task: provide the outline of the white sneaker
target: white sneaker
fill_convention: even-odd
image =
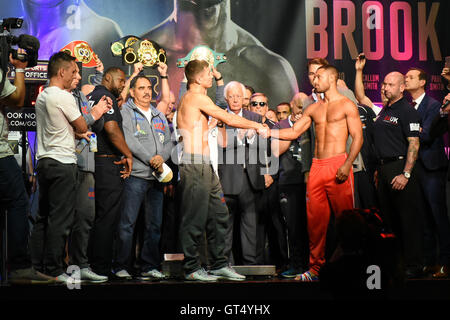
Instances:
[[[157,269],[153,269],[146,272],[142,272],[141,275],[143,277],[147,278],[147,277],[155,279],[161,280],[166,278],[166,276],[158,270]]]
[[[80,284],[81,282],[80,278],[78,277],[72,277],[65,273],[63,273],[61,274],[55,278],[55,281],[58,283],[75,284]]]
[[[86,281],[94,283],[100,283],[108,281],[108,277],[106,276],[96,274],[95,272],[90,269],[91,268],[85,267],[87,268],[82,268],[80,271],[80,278],[82,281]]]
[[[215,270],[210,270],[209,273],[221,279],[225,279],[235,281],[242,281],[246,279],[245,275],[238,274],[232,267],[228,266]]]
[[[209,274],[202,268],[185,276],[185,278],[186,280],[197,281],[214,282],[218,280],[218,277]]]
[[[123,280],[131,280],[132,278],[132,276],[126,271],[128,270],[123,269],[115,273],[115,275],[118,279]]]

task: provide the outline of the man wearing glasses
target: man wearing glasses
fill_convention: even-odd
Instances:
[[[287,245],[282,222],[280,216],[278,185],[276,181],[278,170],[269,170],[269,166],[274,164],[270,162],[271,158],[270,139],[267,144],[269,144],[265,155],[266,170],[264,175],[265,189],[263,189],[257,223],[257,248],[258,252],[264,252],[266,233],[268,237],[269,251],[269,257],[271,261],[264,262],[274,263],[277,267],[284,268],[287,262]],[[266,124],[269,128],[273,128],[276,123],[265,116],[269,109],[268,98],[264,93],[255,93],[251,96],[249,106],[251,111],[262,116],[262,123]]]

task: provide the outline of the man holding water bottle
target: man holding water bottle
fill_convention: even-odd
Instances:
[[[89,268],[87,252],[89,236],[95,217],[95,180],[94,176],[95,168],[95,162],[94,155],[97,150],[97,138],[94,132],[89,131],[85,134],[81,135],[76,135],[76,151],[78,171],[74,220],[71,231],[69,245],[69,265],[75,265],[79,267],[80,273],[78,279],[97,283],[107,281],[108,277],[102,275],[98,275]],[[102,128],[104,123],[102,116],[112,108],[112,98],[104,96],[95,104],[90,104],[88,100],[78,87],[79,80],[74,78],[70,90],[76,101],[79,109],[90,130],[94,131],[98,128]]]

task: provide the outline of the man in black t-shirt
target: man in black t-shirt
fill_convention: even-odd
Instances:
[[[391,72],[385,77],[382,87],[388,102],[378,115],[373,125],[374,146],[379,160],[376,175],[377,190],[381,211],[388,225],[396,235],[400,251],[399,260],[404,262],[405,274],[407,278],[413,278],[421,276],[423,260],[422,249],[423,230],[421,213],[419,209],[419,199],[420,195],[418,187],[416,173],[413,169],[418,156],[420,125],[418,112],[403,98],[403,92],[405,87],[403,74],[396,72]]]
[[[97,86],[88,96],[90,103],[95,104],[104,96],[110,97],[113,101],[113,107],[102,117],[104,124],[102,128],[96,130],[98,150],[95,157],[95,198],[96,214],[94,224],[92,229],[89,250],[92,269],[98,274],[110,276],[113,256],[113,240],[120,214],[123,185],[123,179],[130,175],[132,167],[132,155],[127,145],[123,134],[122,123],[122,118],[117,100],[125,85],[125,74],[120,68],[111,67],[105,73],[101,85]],[[124,169],[120,171],[123,164]]]

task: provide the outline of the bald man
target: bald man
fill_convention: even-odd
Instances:
[[[420,195],[414,169],[419,150],[420,118],[418,113],[406,100],[403,96],[405,88],[404,76],[398,72],[392,72],[385,76],[382,86],[386,99],[386,105],[379,113],[374,123],[373,134],[376,139],[372,139],[379,162],[376,174],[377,190],[381,211],[389,226],[400,240],[400,247],[404,247],[397,257],[403,257],[405,267],[405,274],[407,278],[413,278],[420,277],[422,272],[422,242],[423,234],[421,213],[418,209],[419,205]]]
[[[98,151],[95,155],[95,200],[96,214],[90,237],[89,250],[92,270],[99,275],[112,276],[111,271],[112,267],[114,238],[121,209],[124,181],[131,173],[133,162],[133,157],[124,137],[122,123],[122,117],[117,100],[125,85],[125,74],[121,69],[114,67],[109,67],[104,74],[102,84],[97,86],[87,97],[92,105],[96,104],[104,95],[112,100],[112,109],[103,115],[103,127],[93,129],[97,135]],[[124,170],[121,169],[124,164]]]
[[[298,276],[295,280],[308,281],[318,280],[319,270],[325,262],[325,246],[327,229],[331,210],[337,215],[346,210],[354,208],[352,164],[359,152],[363,143],[361,122],[356,105],[350,100],[338,92],[337,88],[338,72],[336,68],[330,65],[325,65],[317,69],[313,82],[315,91],[324,94],[324,99],[320,99],[305,110],[302,117],[290,128],[278,130],[271,130],[270,135],[274,138],[285,140],[293,140],[297,138],[309,128],[314,120],[315,126],[315,153],[307,186],[307,219],[310,248],[309,270]],[[346,145],[349,134],[353,138],[349,154],[346,153]]]

